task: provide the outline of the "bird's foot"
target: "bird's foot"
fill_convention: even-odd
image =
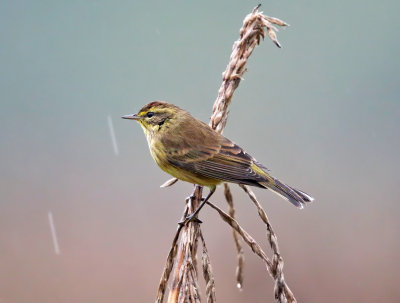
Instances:
[[[188,196],[185,200],[187,204],[188,202],[193,200],[195,197],[192,193],[190,196]]]
[[[194,200],[196,196],[192,194],[185,199],[186,203],[188,203],[190,201]],[[201,198],[200,202],[201,201],[204,201],[205,198]]]
[[[189,215],[182,221],[177,223],[180,225],[184,225],[183,226],[188,224],[189,222],[200,223],[198,224],[204,223],[201,220],[196,217],[196,214]]]

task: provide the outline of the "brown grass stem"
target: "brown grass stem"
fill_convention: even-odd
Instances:
[[[284,262],[279,250],[278,242],[277,237],[269,220],[266,213],[257,199],[253,191],[248,186],[244,185],[239,185],[248,195],[255,205],[258,211],[260,217],[266,226],[267,230],[267,239],[273,253],[273,260],[272,266],[270,272],[275,281],[275,285],[274,289],[275,297],[278,302],[296,302],[295,298],[284,278],[283,269]]]
[[[198,221],[192,221],[185,225],[179,225],[175,234],[162,276],[158,290],[156,302],[162,303],[166,290],[166,286],[174,265],[175,268],[167,303],[200,302],[200,295],[198,285],[198,274],[196,256],[199,236],[203,246],[202,261],[203,273],[206,283],[206,294],[208,303],[215,303],[215,284],[210,260],[203,235]],[[228,119],[228,107],[231,102],[234,92],[238,86],[246,70],[247,61],[254,49],[267,34],[278,47],[281,47],[276,35],[277,28],[273,26],[287,26],[287,24],[279,19],[267,16],[258,10],[258,5],[252,12],[245,17],[240,33],[239,39],[234,43],[229,62],[222,76],[222,83],[219,89],[217,98],[214,103],[213,110],[209,125],[218,132],[222,133]],[[274,254],[272,262],[254,239],[238,224],[234,217],[235,213],[232,196],[228,185],[224,183],[224,193],[229,206],[229,215],[211,203],[208,203],[211,207],[218,211],[223,220],[233,228],[234,239],[238,256],[237,283],[241,288],[243,281],[243,266],[244,260],[243,251],[239,239],[239,235],[265,263],[268,270],[275,281],[275,297],[277,302],[296,302],[293,295],[285,282],[282,270],[283,262],[277,243],[277,239],[265,213],[262,209],[254,195],[248,188],[242,187],[248,194],[257,207],[260,216],[267,226],[268,240]],[[194,191],[185,208],[184,216],[192,214],[200,203],[202,198],[202,187],[196,185]],[[164,183],[161,187],[167,187],[172,185],[178,180],[174,178]]]
[[[203,275],[206,283],[206,291],[207,303],[215,303],[216,301],[216,297],[215,282],[212,270],[212,268],[209,255],[204,238],[202,234],[201,229],[199,234],[202,244],[203,249],[202,258]]]
[[[233,230],[233,236],[236,249],[237,253],[237,260],[238,262],[236,270],[236,275],[237,287],[242,290],[243,284],[243,276],[244,258],[244,254],[238,232],[234,229]],[[230,189],[227,183],[224,183],[224,195],[229,207],[229,215],[233,218],[235,218],[235,210],[234,206],[233,199]]]

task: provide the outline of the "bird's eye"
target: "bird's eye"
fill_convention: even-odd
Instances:
[[[154,112],[149,112],[146,114],[148,118],[152,118],[150,117],[154,116]]]

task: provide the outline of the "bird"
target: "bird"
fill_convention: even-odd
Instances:
[[[125,115],[121,118],[136,120],[141,126],[146,136],[151,155],[160,168],[174,177],[187,182],[204,186],[209,188],[209,193],[194,212],[186,218],[185,222],[191,221],[208,201],[215,191],[217,186],[222,183],[233,183],[258,187],[271,190],[300,209],[306,204],[315,200],[312,196],[300,190],[286,184],[271,175],[268,168],[259,162],[242,148],[213,129],[208,125],[177,106],[163,101],[153,101],[142,107],[137,114]]]

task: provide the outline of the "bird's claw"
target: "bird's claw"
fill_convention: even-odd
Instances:
[[[193,200],[195,197],[192,193],[190,196],[188,196],[185,200],[187,204],[188,202]]]
[[[192,194],[185,199],[186,203],[195,199],[196,196]],[[200,201],[204,201],[205,198],[201,198]]]
[[[186,225],[190,222],[199,223],[199,224],[203,223],[202,221],[195,216],[192,215],[188,215],[183,221],[177,223],[182,226]]]

